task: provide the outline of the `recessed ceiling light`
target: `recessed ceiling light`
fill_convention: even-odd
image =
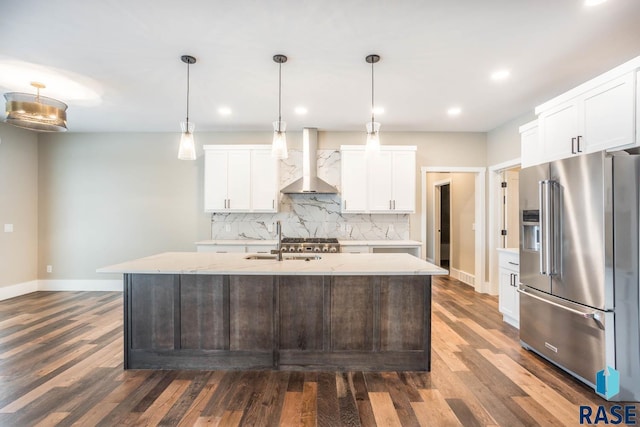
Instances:
[[[585,0],[584,6],[590,7],[598,5],[603,3],[607,1],[608,0]]]
[[[373,108],[373,113],[376,114],[384,114],[385,111],[383,107],[377,106]]]
[[[447,110],[447,114],[450,116],[455,116],[460,115],[461,111],[462,111],[460,107],[452,107]]]
[[[294,112],[299,115],[304,115],[308,113],[308,111],[306,107],[302,106],[299,106],[294,109]]]
[[[495,81],[499,81],[507,79],[510,75],[510,71],[507,69],[502,69],[496,71],[491,74],[491,79]]]
[[[224,116],[228,116],[232,114],[232,112],[231,108],[224,106],[223,107],[219,107],[218,110],[217,110],[220,115]]]

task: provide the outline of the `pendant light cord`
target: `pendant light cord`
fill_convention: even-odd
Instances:
[[[375,121],[374,118],[374,62],[372,59],[371,64],[371,69],[372,67],[371,73],[372,78],[371,76],[372,99],[372,103],[371,101],[372,108],[371,112],[372,114],[372,118],[371,122],[373,123]]]
[[[278,120],[278,132],[282,131],[281,130],[280,128],[281,124],[281,72],[282,62],[279,62],[279,94],[278,107],[279,113]]]
[[[191,62],[187,61],[187,83],[186,110],[186,133],[189,133],[189,103],[190,83],[190,63]]]

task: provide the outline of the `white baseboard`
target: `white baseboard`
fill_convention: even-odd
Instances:
[[[38,280],[38,290],[41,291],[122,291],[123,289],[122,279],[112,279],[108,280]]]
[[[2,287],[0,287],[0,301],[12,298],[33,292],[38,291],[38,280],[33,281],[25,282],[13,285]]]
[[[449,267],[450,276],[466,284],[475,288],[475,279],[474,275],[468,273],[460,270]]]
[[[37,280],[4,287],[0,287],[0,301],[38,291],[123,291],[123,284],[121,279],[111,279],[109,280]]]

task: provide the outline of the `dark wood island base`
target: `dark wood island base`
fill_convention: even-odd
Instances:
[[[430,371],[430,351],[431,277],[426,275],[350,276],[159,274],[124,274],[124,369],[195,369],[204,370],[225,369],[350,370],[381,371],[414,370]]]

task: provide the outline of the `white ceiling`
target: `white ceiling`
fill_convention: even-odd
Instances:
[[[0,1],[0,62],[15,61],[42,65],[85,83],[99,94],[97,101],[75,100],[50,83],[42,93],[68,102],[69,131],[146,131],[177,132],[185,115],[186,65],[180,61],[181,54],[193,54],[198,60],[191,68],[191,119],[199,130],[271,130],[271,122],[277,119],[278,66],[271,59],[278,52],[290,57],[283,67],[283,119],[294,132],[306,126],[327,130],[363,130],[370,113],[370,66],[364,56],[375,52],[383,58],[375,67],[375,102],[386,110],[376,117],[385,131],[488,131],[517,116],[533,110],[536,105],[640,54],[640,0],[615,0],[587,9],[581,0],[213,0],[206,1],[128,0],[66,0],[44,2],[39,0]],[[0,75],[0,91],[29,91],[27,72],[18,76]],[[489,74],[502,66],[511,70],[511,78],[498,84],[490,80]],[[455,105],[463,110],[457,118],[447,117],[446,110]],[[230,116],[219,116],[217,108],[228,105],[233,111]],[[297,116],[292,110],[301,104],[309,110],[305,116]]]

